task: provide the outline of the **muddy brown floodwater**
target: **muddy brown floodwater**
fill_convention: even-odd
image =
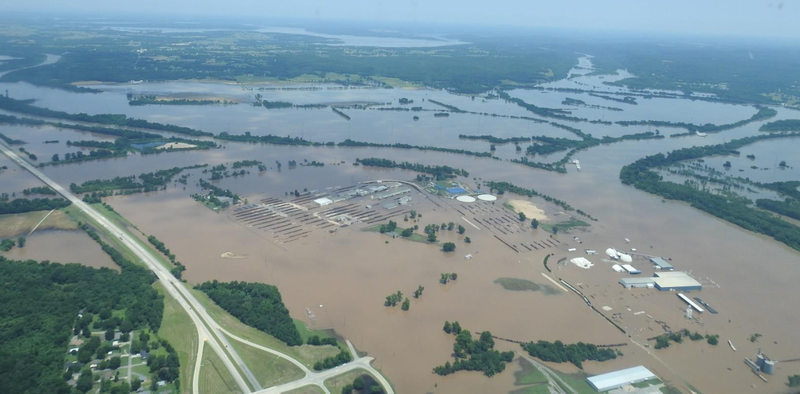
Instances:
[[[583,172],[570,165],[567,174],[550,173],[502,161],[441,153],[394,149],[278,146],[223,143],[225,149],[140,156],[45,168],[44,172],[63,185],[201,163],[217,164],[255,158],[270,167],[266,172],[215,181],[215,185],[235,191],[254,204],[264,199],[293,200],[285,192],[350,186],[373,179],[413,180],[414,172],[352,166],[356,158],[374,157],[467,169],[471,176],[459,180],[478,190],[481,180],[506,181],[559,198],[599,219],[588,230],[554,236],[513,221],[515,214],[502,208],[504,200],[526,198],[507,194],[494,203],[463,204],[413,191],[410,207],[423,215],[418,225],[453,222],[464,225],[472,243],[467,245],[455,231],[443,231],[439,241],[456,243],[456,252],[446,254],[437,247],[361,230],[367,223],[353,224],[334,233],[319,227],[308,233],[255,228],[227,212],[215,213],[188,197],[198,191],[199,170],[191,170],[187,185],[171,184],[166,191],[107,199],[108,203],[145,233],[159,237],[188,269],[183,275],[192,285],[211,279],[255,281],[277,285],[292,316],[306,321],[313,328],[333,329],[372,356],[400,393],[500,393],[513,390],[515,364],[491,379],[478,373],[460,372],[445,378],[432,374],[432,368],[450,359],[454,338],[441,331],[445,320],[456,321],[473,332],[487,330],[504,339],[623,344],[623,356],[605,363],[584,362],[585,373],[596,374],[642,364],[687,393],[689,385],[704,393],[785,393],[786,376],[800,373],[800,363],[777,363],[775,375],[762,383],[743,362],[760,348],[775,361],[800,358],[796,286],[800,273],[800,254],[771,239],[744,230],[681,203],[669,202],[619,183],[619,168],[644,156],[699,144],[713,144],[758,133],[759,122],[702,138],[694,137],[628,142],[597,147],[577,153]],[[19,84],[0,84],[18,98],[39,97],[42,105],[72,112],[103,113],[112,112],[219,132],[228,129],[297,136],[316,141],[340,141],[346,138],[375,142],[401,142],[485,151],[489,143],[459,140],[458,134],[492,134],[499,137],[542,134],[574,139],[567,131],[528,121],[453,113],[449,119],[433,119],[430,111],[417,123],[409,112],[345,110],[353,119],[349,123],[327,110],[266,110],[243,105],[224,107],[129,107],[121,90],[86,96]],[[691,293],[712,305],[720,314],[695,314],[695,320],[685,319],[685,304],[672,292],[622,288],[617,280],[628,275],[614,272],[603,256],[585,255],[584,248],[601,252],[610,247],[671,258],[677,270],[686,271],[706,284],[702,291]],[[472,99],[436,91],[405,91],[389,90],[267,92],[265,98],[304,103],[360,101],[390,102],[406,96],[427,109],[437,109],[430,98],[473,111],[519,116],[533,116],[516,106],[497,100]],[[656,98],[612,114],[590,109],[576,109],[578,116],[724,123],[746,119],[755,112],[752,107]],[[31,142],[26,148],[42,157],[73,151],[64,141],[101,137],[57,129],[0,126],[3,134]],[[561,278],[578,287],[600,311],[627,330],[624,335],[571,292],[513,292],[493,282],[498,278],[522,278],[540,285],[556,286],[544,277],[543,257],[552,252],[550,277]],[[663,326],[720,335],[720,345],[688,341],[657,351],[648,339],[663,333]],[[753,144],[741,152],[757,154],[760,166],[773,166],[776,159],[792,160],[798,139]],[[582,94],[514,90],[515,95],[537,105],[558,107],[565,96],[585,99],[589,104],[617,106]],[[0,174],[0,191],[8,193],[39,185],[14,167]],[[407,312],[383,306],[384,297],[398,290],[409,296],[421,284],[426,290]],[[568,123],[596,136],[649,131],[648,127],[622,127]],[[531,200],[553,222],[566,221],[571,215],[536,197]],[[797,169],[744,173],[765,180],[797,179]],[[558,259],[585,256],[596,265],[589,270],[557,263]],[[325,162],[325,167],[286,168],[288,160]],[[47,238],[48,249],[68,250],[72,242]],[[443,286],[437,282],[442,272],[458,272],[458,280]],[[648,261],[638,258],[632,263],[648,277],[654,273]],[[500,158],[517,157],[512,144],[497,146]],[[566,373],[579,372],[572,364],[547,364]],[[498,341],[497,348],[522,352],[518,345]],[[93,255],[79,252],[64,259],[93,260]],[[777,119],[798,117],[787,109],[778,109]],[[228,251],[246,258],[226,259],[219,256]],[[755,332],[764,335],[756,344],[747,340]],[[306,307],[315,313],[316,322],[308,321]],[[559,154],[537,159],[555,162]],[[43,144],[49,139],[60,139],[60,144]],[[739,351],[735,352],[726,344],[730,339]],[[401,228],[410,224],[395,216]],[[667,135],[684,130],[662,129]],[[279,172],[274,162],[284,163]]]

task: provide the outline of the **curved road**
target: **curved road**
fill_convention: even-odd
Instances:
[[[217,327],[216,323],[210,318],[197,300],[150,252],[143,248],[133,236],[126,233],[115,224],[107,219],[81,200],[52,180],[20,157],[4,143],[0,143],[0,150],[12,160],[31,173],[67,199],[72,202],[73,206],[79,209],[120,239],[157,277],[171,296],[177,300],[191,318],[198,332],[199,343],[206,342],[218,353],[242,392],[247,394],[251,392],[249,388],[235,366],[226,354],[225,349],[229,352],[241,369],[245,371],[257,389],[261,388],[244,363],[235,351],[229,345],[226,338],[217,338],[207,327]],[[200,370],[196,370],[194,380],[196,381]]]
[[[324,381],[337,375],[357,369],[364,369],[373,375],[382,385],[386,394],[394,394],[392,387],[382,374],[371,366],[372,357],[357,357],[357,353],[350,341],[346,342],[355,360],[335,368],[321,372],[312,371],[299,361],[283,353],[240,338],[221,328],[211,317],[202,305],[189,290],[185,288],[153,254],[140,245],[138,239],[124,231],[96,211],[90,206],[51,179],[19,156],[5,144],[0,141],[0,151],[70,201],[73,205],[117,237],[154,273],[170,295],[183,307],[194,323],[198,336],[198,350],[192,382],[193,392],[199,394],[200,366],[205,345],[209,345],[219,356],[243,393],[247,394],[252,393],[237,367],[241,369],[257,393],[280,393],[309,385],[317,385],[327,394],[331,394],[324,385]],[[231,347],[226,335],[235,340],[285,359],[302,370],[305,374],[304,378],[288,383],[266,389],[262,388],[255,377],[235,350]],[[231,362],[232,358],[236,363]]]

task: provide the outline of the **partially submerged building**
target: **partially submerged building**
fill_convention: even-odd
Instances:
[[[603,392],[656,378],[658,377],[644,366],[638,366],[595,376],[587,378],[588,383],[599,392]]]
[[[702,284],[684,272],[678,272],[670,271],[668,272],[656,272],[653,277],[621,278],[618,282],[626,288],[655,288],[661,291],[681,291],[702,290]]]
[[[662,258],[660,257],[652,257],[649,259],[654,266],[658,269],[663,270],[667,270],[671,271],[674,269],[673,265]]]

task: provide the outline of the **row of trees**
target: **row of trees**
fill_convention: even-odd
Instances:
[[[621,168],[620,178],[623,183],[662,197],[668,199],[687,202],[694,207],[737,225],[745,229],[767,235],[795,249],[800,251],[800,228],[766,212],[751,208],[741,199],[712,194],[685,184],[663,181],[661,176],[653,170],[688,160],[696,160],[707,156],[732,154],[739,148],[755,142],[777,138],[800,137],[800,133],[788,133],[784,134],[768,134],[737,139],[723,144],[686,148],[670,152],[666,155],[660,154],[648,156]]]
[[[438,180],[453,178],[460,176],[468,177],[469,173],[465,170],[446,166],[433,165],[433,166],[407,162],[402,162],[398,163],[392,160],[377,158],[372,158],[358,159],[355,161],[361,165],[386,168],[397,168],[430,174],[434,176]]]
[[[618,356],[615,351],[609,348],[600,348],[595,345],[581,342],[565,345],[560,341],[550,342],[541,340],[537,342],[522,343],[521,346],[530,356],[538,358],[544,361],[560,363],[569,362],[582,369],[582,362],[587,360],[598,361],[602,362],[608,360],[614,359]]]
[[[507,191],[518,195],[530,197],[540,197],[547,201],[552,203],[562,208],[566,211],[571,211],[575,210],[578,214],[582,215],[594,221],[598,220],[580,209],[576,210],[571,205],[564,201],[541,193],[533,189],[528,189],[506,182],[498,182],[490,181],[486,183],[490,190],[496,190],[498,194],[503,194]]]
[[[500,160],[499,158],[495,157],[489,152],[477,152],[460,149],[445,148],[429,146],[422,146],[399,143],[386,144],[367,142],[355,141],[348,139],[335,145],[342,147],[376,147],[383,148],[406,149],[411,149],[425,151],[434,151],[446,153],[462,154],[471,156],[492,158],[496,160]]]
[[[69,200],[57,198],[51,199],[44,198],[30,199],[25,199],[21,198],[8,201],[0,201],[0,215],[5,214],[9,214],[22,213],[34,211],[60,209],[72,205]]]

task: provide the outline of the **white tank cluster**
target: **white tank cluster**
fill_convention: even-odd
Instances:
[[[613,248],[609,248],[606,250],[606,254],[613,259],[619,260],[626,263],[630,263],[632,262],[632,258],[630,255],[620,252]]]

